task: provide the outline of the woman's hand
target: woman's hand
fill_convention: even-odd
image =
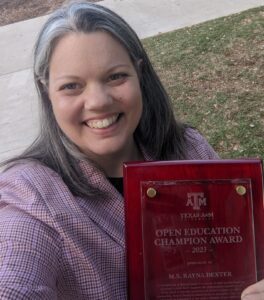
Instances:
[[[246,288],[243,292],[241,296],[241,299],[244,300],[264,300],[264,280],[262,280]]]

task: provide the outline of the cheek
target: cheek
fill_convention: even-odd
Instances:
[[[53,105],[53,112],[58,126],[67,137],[75,143],[77,137],[80,131],[81,126],[80,125],[78,117],[76,115],[70,107],[65,105],[58,105],[56,102],[56,105]]]
[[[58,124],[61,125],[61,123],[62,123],[67,119],[68,115],[66,110],[65,107],[62,107],[56,103],[52,103],[53,112],[56,120],[57,120]]]
[[[76,120],[77,113],[77,109],[70,103],[70,99],[58,99],[54,98],[51,101],[52,106],[55,117],[60,126],[60,124],[65,122],[74,121],[75,118]]]
[[[141,90],[139,84],[140,83],[135,82],[134,85],[130,86],[128,90],[126,91],[125,96],[130,95],[130,103],[131,109],[136,110],[142,110],[142,95]]]

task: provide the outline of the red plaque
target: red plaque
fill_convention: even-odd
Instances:
[[[264,277],[264,239],[263,174],[261,160],[255,159],[247,160],[187,161],[129,163],[124,164],[124,173],[127,247],[128,251],[128,272],[129,300],[205,299],[209,300],[224,299],[239,299],[243,289],[251,284]]]

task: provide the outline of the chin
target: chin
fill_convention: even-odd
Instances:
[[[83,153],[84,153],[89,157],[99,157],[103,158],[105,157],[118,155],[122,152],[121,151],[120,149],[105,149],[99,148],[101,149],[83,149]]]

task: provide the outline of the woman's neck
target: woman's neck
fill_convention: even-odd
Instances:
[[[135,142],[132,148],[131,146],[129,150],[124,153],[116,153],[107,157],[106,157],[101,161],[100,165],[103,169],[107,176],[108,177],[123,177],[123,163],[129,161],[141,161],[143,160],[143,156],[141,152],[137,146]]]

